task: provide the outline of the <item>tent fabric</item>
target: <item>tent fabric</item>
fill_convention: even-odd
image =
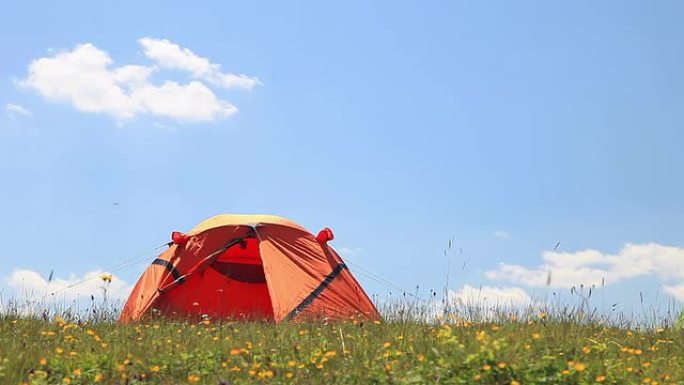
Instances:
[[[224,214],[207,219],[186,234],[174,231],[171,246],[159,255],[142,275],[128,298],[120,317],[121,322],[136,321],[155,313],[165,316],[198,318],[206,315],[213,318],[256,319],[275,321],[301,321],[320,318],[338,319],[357,316],[375,319],[380,317],[378,311],[335,250],[326,243],[335,237],[330,229],[324,229],[316,237],[303,227],[287,219],[271,215],[240,215]]]

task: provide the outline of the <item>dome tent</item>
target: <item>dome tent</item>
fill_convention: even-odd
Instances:
[[[379,317],[377,310],[335,250],[326,243],[334,238],[331,229],[325,228],[316,237],[301,226],[285,218],[269,215],[240,215],[224,214],[207,219],[186,234],[174,232],[168,249],[161,253],[145,271],[130,294],[120,317],[122,323],[139,320],[154,311],[164,316],[193,318],[205,315],[215,318],[263,319],[277,322],[325,317],[334,319],[358,315],[374,319]]]

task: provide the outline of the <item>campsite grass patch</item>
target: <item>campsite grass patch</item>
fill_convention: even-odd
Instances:
[[[124,325],[109,321],[71,322],[58,317],[50,320],[0,317],[0,384],[258,384],[262,383],[303,384],[678,384],[684,383],[684,332],[670,328],[632,330],[585,322],[551,320],[545,317],[524,321],[514,319],[498,322],[473,322],[462,320],[430,323],[416,322],[366,322],[358,320],[336,323],[275,324],[254,322],[197,323],[156,320],[138,324]]]

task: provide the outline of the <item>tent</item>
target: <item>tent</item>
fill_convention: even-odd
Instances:
[[[155,313],[163,316],[197,318],[201,317],[268,320],[276,322],[326,317],[336,319],[358,316],[374,319],[379,318],[378,311],[335,250],[326,243],[335,237],[328,227],[315,236],[300,225],[282,217],[270,215],[234,215],[224,214],[207,219],[186,234],[173,231],[169,248],[160,254],[145,271],[130,294],[120,317],[121,322],[135,321]]]

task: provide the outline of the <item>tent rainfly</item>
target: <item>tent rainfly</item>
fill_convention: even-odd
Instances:
[[[274,322],[293,321],[322,318],[339,319],[355,316],[376,319],[380,317],[378,311],[335,250],[326,243],[335,237],[330,229],[325,228],[316,237],[301,226],[287,219],[271,215],[235,215],[223,214],[205,220],[188,233],[173,232],[169,248],[160,254],[145,271],[130,294],[120,317],[121,322],[135,321],[155,313],[169,317],[250,319],[270,320]]]

